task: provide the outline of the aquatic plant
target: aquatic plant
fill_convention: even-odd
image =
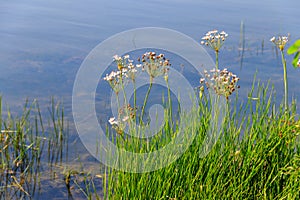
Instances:
[[[15,116],[8,110],[5,114],[2,109],[2,99],[0,95],[0,182],[0,199],[31,199],[39,195],[41,191],[41,179],[44,179],[45,174],[51,174],[53,164],[62,163],[63,159],[67,157],[68,151],[68,133],[66,127],[63,109],[60,104],[55,102],[52,97],[50,108],[49,106],[50,119],[46,125],[42,119],[42,113],[36,99],[31,104],[27,100],[20,116]],[[46,167],[48,163],[49,168]]]
[[[281,57],[283,68],[284,88],[284,105],[286,112],[288,109],[288,83],[287,76],[286,61],[284,51],[286,45],[289,40],[289,35],[287,36],[278,36],[277,38],[274,36],[269,40],[279,49],[281,53]]]
[[[254,79],[252,87],[248,95],[248,100],[244,103],[238,102],[238,94],[235,100],[233,109],[224,117],[227,124],[223,128],[223,133],[210,153],[205,157],[200,159],[199,155],[203,149],[201,147],[212,119],[211,107],[219,105],[212,105],[209,100],[201,98],[204,91],[204,86],[213,90],[217,95],[226,97],[228,105],[229,96],[239,88],[239,77],[227,69],[219,69],[218,53],[228,35],[224,32],[211,31],[206,34],[201,43],[210,47],[216,52],[216,67],[209,71],[204,71],[204,75],[200,80],[200,97],[201,101],[197,102],[198,106],[197,116],[189,121],[193,128],[185,131],[187,135],[192,131],[196,136],[192,144],[178,160],[163,168],[152,172],[142,173],[135,173],[123,172],[107,167],[103,179],[104,198],[125,199],[227,199],[235,198],[242,199],[246,198],[263,199],[296,199],[300,194],[299,171],[300,151],[299,140],[300,124],[296,117],[296,109],[295,102],[292,102],[289,116],[285,114],[288,108],[286,99],[284,106],[276,110],[273,89],[269,89],[269,85],[264,85]],[[142,141],[135,143],[133,139],[123,140],[123,144],[129,152],[142,153],[155,150],[168,144],[176,132],[166,125],[163,129],[167,136],[162,138],[156,137],[151,138],[152,142]],[[152,52],[146,54],[140,59],[142,68],[150,76],[150,85],[155,77],[164,75],[166,82],[168,79],[168,69],[169,59],[164,67],[163,60],[157,61],[162,57]],[[286,82],[286,63],[283,51],[289,37],[272,38],[271,40],[281,52],[285,78]],[[118,119],[112,117],[109,121],[111,125],[115,126],[131,118],[127,115],[120,115]],[[149,88],[143,104],[147,104]],[[165,116],[165,121],[170,119]],[[146,165],[150,163],[142,163]]]
[[[168,59],[166,59],[164,54],[158,54],[157,56],[156,52],[146,52],[146,53],[142,55],[142,57],[138,59],[142,64],[142,69],[147,72],[149,76],[150,82],[144,101],[140,117],[140,121],[141,123],[144,115],[145,108],[149,97],[149,96],[153,83],[153,79],[159,76],[165,75],[164,76],[165,80],[168,85],[168,73],[170,64]],[[170,94],[169,87],[168,89],[168,94]]]
[[[201,150],[201,145],[209,125],[211,114],[204,101],[200,101],[201,108],[206,108],[208,111],[202,110],[197,119],[190,121],[193,127],[190,131],[197,131],[196,137],[191,145],[179,159],[167,166],[156,171],[145,173],[137,173],[123,172],[109,168],[103,178],[104,199],[199,199],[230,199],[234,198],[243,199],[251,198],[266,199],[296,199],[300,194],[299,172],[300,150],[298,135],[300,131],[300,122],[294,119],[296,113],[293,111],[286,124],[285,110],[274,111],[274,97],[272,91],[267,95],[270,89],[259,82],[253,81],[253,86],[248,95],[249,97],[258,96],[260,100],[255,102],[250,97],[245,104],[236,102],[233,113],[225,116],[229,124],[224,127],[224,133],[210,153],[201,160],[198,155]],[[127,150],[138,152],[142,151],[143,146],[141,144],[137,150],[132,146]],[[150,148],[156,149],[156,143],[150,143]],[[132,141],[126,139],[125,143],[132,145]],[[167,139],[163,144],[168,143]]]
[[[140,125],[143,125],[143,118],[145,111],[145,109],[153,83],[154,78],[158,77],[163,75],[167,83],[168,81],[168,72],[170,64],[168,59],[165,58],[164,54],[156,54],[156,52],[146,52],[139,58],[137,60],[140,64],[133,64],[133,60],[130,60],[130,56],[128,55],[121,57],[117,55],[114,56],[114,61],[116,62],[118,70],[106,75],[103,79],[108,82],[110,86],[113,90],[117,96],[118,106],[118,118],[112,117],[109,120],[109,122],[116,131],[122,136],[127,124],[132,125],[135,123],[137,107],[136,102],[136,91],[135,80],[137,75],[142,72],[147,72],[150,81],[149,86],[142,105],[140,110],[141,112],[139,116]],[[134,92],[133,90],[134,100],[134,105],[133,107],[129,104],[127,99],[125,89],[127,83],[131,80],[134,86]],[[118,95],[121,89],[123,91],[124,99],[124,103],[119,102],[119,98]]]

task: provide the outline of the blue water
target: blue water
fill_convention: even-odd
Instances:
[[[270,78],[275,83],[281,80],[281,70],[280,62],[269,52],[273,49],[269,39],[272,35],[290,33],[292,42],[299,36],[300,25],[297,20],[299,16],[297,9],[300,3],[296,0],[286,1],[239,1],[233,0],[229,1],[187,1],[183,0],[169,1],[136,1],[130,0],[120,1],[48,1],[1,1],[0,6],[0,65],[1,69],[0,78],[0,91],[5,101],[10,102],[11,106],[20,105],[26,97],[43,99],[53,95],[63,98],[66,105],[70,103],[73,83],[77,71],[81,63],[90,50],[102,41],[115,34],[129,29],[149,26],[170,28],[181,32],[199,41],[204,33],[215,28],[229,32],[229,37],[225,44],[227,48],[221,54],[221,64],[230,68],[242,77],[245,73],[248,80],[257,69],[259,73],[264,73],[263,78]],[[245,55],[243,70],[239,72],[238,51],[240,28],[241,20],[245,25],[245,43],[249,50]],[[291,69],[289,75],[291,93],[297,93],[297,89],[293,86],[296,82],[300,71]],[[265,44],[265,55],[257,55],[257,48],[259,48],[263,39]],[[243,78],[240,82],[243,86]],[[282,87],[279,83],[277,87]]]
[[[240,95],[246,96],[250,89],[254,74],[257,72],[257,78],[265,82],[269,81],[274,85],[280,100],[283,92],[282,68],[280,57],[277,57],[273,44],[268,40],[274,35],[291,33],[290,44],[300,37],[299,10],[300,4],[298,0],[279,1],[275,0],[255,0],[251,1],[229,0],[215,0],[209,1],[197,0],[160,0],[146,1],[122,0],[99,1],[93,0],[81,1],[77,0],[49,1],[29,0],[25,1],[0,1],[0,90],[4,103],[8,104],[13,111],[19,112],[26,98],[39,100],[42,106],[47,106],[51,96],[63,101],[67,115],[72,122],[72,111],[71,107],[72,89],[76,74],[83,60],[94,47],[109,37],[120,32],[135,28],[150,27],[160,27],[172,29],[183,33],[200,42],[201,37],[208,31],[214,29],[225,30],[229,35],[224,47],[220,54],[220,66],[228,68],[240,77]],[[288,74],[290,98],[299,98],[299,83],[300,69],[294,69],[288,65]],[[244,25],[245,50],[242,67],[239,49],[241,21]],[[214,53],[207,48],[209,54],[214,58]],[[287,57],[287,64],[291,63],[291,57]]]

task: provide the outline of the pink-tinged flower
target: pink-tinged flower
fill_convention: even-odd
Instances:
[[[214,69],[210,70],[210,74],[206,69],[204,73],[205,78],[201,78],[200,81],[201,84],[205,83],[207,87],[208,88],[212,88],[215,92],[216,94],[225,96],[227,100],[231,94],[238,88],[239,88],[239,85],[237,84],[240,79],[234,74],[233,73],[228,71],[227,68],[223,69],[224,70]]]
[[[146,52],[142,57],[142,58],[138,60],[142,62],[143,71],[144,70],[149,74],[151,82],[155,77],[157,77],[163,75],[166,77],[170,65],[169,60],[165,58],[164,54],[160,54],[158,55],[154,52]]]

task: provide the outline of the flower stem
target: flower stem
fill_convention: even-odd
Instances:
[[[169,103],[168,111],[171,113],[167,113],[170,115],[167,115],[171,118],[169,119],[172,119],[172,104],[171,97],[171,93],[168,80],[167,78],[166,81],[168,92],[168,105]]]
[[[140,118],[140,122],[142,123],[143,119],[143,114],[144,116],[145,109],[149,95],[150,92],[152,87],[152,81],[150,81],[150,86],[149,84],[148,90],[146,94],[142,108],[142,110]]]
[[[216,58],[216,70],[218,70],[219,66],[219,55],[218,57],[219,51],[217,50],[215,50]]]
[[[134,108],[133,106],[134,110],[134,120],[136,120],[136,85],[135,81],[133,81],[134,89]]]
[[[120,116],[120,104],[119,93],[116,93],[117,104],[118,118],[119,120]]]
[[[133,84],[134,86],[134,110],[136,107],[136,85],[134,80]]]
[[[121,85],[124,99],[124,103],[126,107],[127,105],[127,96],[126,95],[124,83],[122,77],[121,78]]]
[[[282,49],[281,54],[283,67],[284,75],[284,100],[285,111],[289,110],[288,109],[288,87],[287,76],[286,61],[285,59],[283,50]]]

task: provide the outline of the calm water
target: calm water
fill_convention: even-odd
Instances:
[[[228,68],[241,77],[240,83],[242,87],[240,93],[245,96],[250,88],[254,73],[257,71],[257,77],[265,82],[269,80],[275,87],[280,100],[283,90],[281,62],[269,40],[273,35],[291,33],[291,42],[300,37],[299,10],[300,4],[298,0],[279,1],[269,0],[262,1],[257,0],[249,1],[227,0],[200,1],[192,0],[164,0],[145,1],[123,0],[100,1],[92,0],[82,1],[76,0],[48,1],[27,0],[29,1],[1,1],[0,6],[0,93],[3,97],[3,101],[8,104],[13,111],[20,111],[25,99],[38,99],[43,107],[48,105],[50,95],[63,100],[67,115],[72,123],[71,105],[72,89],[76,74],[83,60],[94,47],[104,40],[113,35],[132,28],[149,27],[163,27],[173,29],[189,36],[198,41],[208,30],[215,29],[224,30],[230,35],[220,56],[220,65]],[[289,65],[288,71],[290,98],[293,96],[299,98],[299,83],[300,69],[295,70]],[[245,27],[245,49],[242,68],[239,49],[241,20]],[[79,142],[75,142],[79,148],[75,153],[85,150]],[[291,63],[291,58],[287,58],[287,62]],[[207,51],[213,56],[213,51]],[[76,133],[73,138],[76,141]]]
[[[230,36],[226,43],[226,48],[221,54],[221,65],[229,67],[242,78],[241,85],[247,87],[253,73],[258,69],[259,77],[266,79],[270,79],[281,92],[281,70],[280,61],[276,58],[269,39],[273,35],[290,33],[292,42],[299,36],[300,26],[298,22],[299,15],[297,9],[300,3],[296,0],[284,1],[256,1],[243,2],[234,0],[206,1],[185,1],[181,0],[171,1],[157,1],[137,2],[132,0],[118,1],[95,1],[89,0],[84,2],[78,1],[58,1],[44,2],[31,0],[26,2],[18,1],[3,1],[0,5],[0,64],[1,69],[0,80],[0,91],[5,101],[13,107],[21,104],[28,97],[48,101],[48,97],[53,95],[63,99],[66,106],[70,106],[73,83],[76,73],[85,57],[97,44],[116,33],[134,28],[149,26],[170,28],[181,32],[198,41],[206,31],[216,28],[228,32]],[[245,25],[245,43],[246,51],[242,70],[240,71],[238,52],[240,25],[242,20]],[[300,72],[289,68],[290,93],[297,95],[296,82]],[[264,40],[264,55],[261,54],[261,46]]]

